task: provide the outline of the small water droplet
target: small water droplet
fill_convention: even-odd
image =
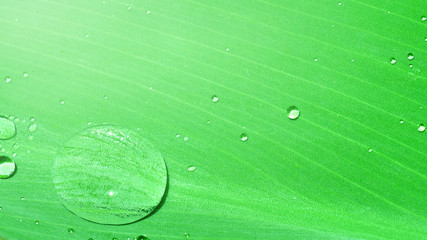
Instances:
[[[211,98],[213,103],[217,103],[219,100],[219,98],[215,95],[214,94]]]
[[[189,137],[184,137],[184,141],[188,141],[189,139]]]
[[[106,95],[103,96],[104,99],[108,99],[108,96]]]
[[[0,117],[0,140],[5,140],[13,138],[16,134],[16,130],[15,123],[13,122],[9,119],[5,117],[1,116]]]
[[[151,11],[149,10],[148,9],[146,13],[147,15],[151,14]]]
[[[12,148],[15,149],[19,149],[19,145],[20,144],[16,143],[14,144],[13,144]],[[0,145],[0,147],[1,147],[1,146]]]
[[[34,137],[35,136],[32,135],[28,136],[28,139],[31,141],[35,140],[34,139]]]
[[[33,122],[35,121],[35,117],[30,117],[30,121]]]
[[[187,170],[191,172],[192,172],[197,169],[196,168],[195,166],[190,166],[190,168],[189,166]]]
[[[118,239],[114,237],[114,238],[111,239],[113,240],[118,240]]]
[[[65,102],[64,100],[60,100],[60,104],[62,105],[66,103]]]
[[[413,68],[413,65],[411,64],[409,64],[409,68]]]
[[[148,239],[145,235],[141,235],[137,237],[137,240],[144,240]]]
[[[10,158],[6,156],[0,156],[0,179],[5,179],[13,176],[16,170],[16,166],[13,160]]]
[[[23,75],[24,78],[28,77],[30,75],[28,73],[24,72]]]
[[[390,63],[393,65],[397,63],[395,62],[397,62],[395,58],[391,58],[390,61]]]
[[[190,238],[190,234],[188,233],[184,233],[184,235],[186,238]]]
[[[39,126],[35,123],[31,123],[28,127],[29,132],[32,133],[36,131],[38,127]]]
[[[22,202],[23,201],[27,199],[25,197],[21,197]]]
[[[74,232],[73,228],[69,228],[68,231],[70,234],[74,233]]]
[[[89,38],[89,35],[87,34],[84,36],[87,38]]]
[[[404,120],[402,118],[400,121],[400,124],[403,124],[404,122]]]
[[[248,135],[246,133],[242,133],[240,136],[240,139],[242,142],[246,142],[248,139]]]
[[[8,83],[10,83],[12,80],[12,78],[8,76],[5,77],[5,82]]]
[[[408,60],[413,60],[414,59],[414,55],[411,53],[409,53],[408,56]]]
[[[427,17],[426,16],[422,16],[421,19],[421,21],[425,22],[426,20],[427,22]]]
[[[180,134],[176,134],[176,138],[179,138],[181,135]]]
[[[128,10],[132,10],[132,6],[128,6],[127,10],[128,8]]]
[[[368,152],[372,152],[373,150],[374,149],[370,148],[369,147]]]
[[[289,119],[294,120],[298,118],[300,114],[300,110],[295,106],[292,106],[288,107],[287,111],[287,115]]]
[[[12,153],[12,156],[13,158],[16,157],[17,154],[16,153]]]
[[[420,123],[418,126],[418,130],[419,132],[423,132],[427,129],[426,128],[423,123]]]
[[[314,58],[314,62],[318,62],[318,59],[316,58]]]
[[[35,223],[37,226],[39,223],[39,221],[36,220]]]
[[[0,212],[2,209],[2,207],[0,207]]]

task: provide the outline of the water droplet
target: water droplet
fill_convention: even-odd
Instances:
[[[30,121],[33,122],[35,121],[35,117],[30,117]]]
[[[112,240],[118,240],[118,239],[114,237]]]
[[[34,137],[35,136],[32,135],[28,136],[28,139],[31,141],[35,140],[34,139]]]
[[[189,137],[184,137],[184,141],[188,141],[189,139]]]
[[[36,220],[35,223],[37,226],[39,223],[39,221]]]
[[[103,96],[104,99],[108,99],[108,96],[106,95]]]
[[[400,121],[400,124],[403,124],[404,122],[404,120],[402,118]]]
[[[10,177],[13,176],[16,170],[16,167],[14,161],[10,158],[6,156],[0,156],[0,179],[5,179]]]
[[[180,134],[176,134],[176,138],[179,138],[181,135]]]
[[[146,13],[147,15],[151,14],[151,11],[149,10],[148,9]]]
[[[295,106],[292,106],[288,107],[287,111],[287,115],[289,119],[294,120],[298,118],[300,114],[300,110]]]
[[[414,59],[414,55],[411,53],[409,53],[408,56],[408,60],[413,60]]]
[[[128,10],[132,10],[132,6],[128,6],[127,10],[128,8]]]
[[[36,131],[38,126],[37,125],[36,123],[31,123],[28,127],[29,132],[32,133]]]
[[[65,102],[64,100],[60,100],[60,104],[62,105],[66,103]]]
[[[145,235],[141,235],[137,237],[137,240],[144,240],[148,239]]]
[[[27,199],[25,197],[21,197],[22,202],[23,201]]]
[[[195,166],[190,166],[190,168],[189,166],[187,170],[191,172],[192,172],[197,169],[196,168]]]
[[[240,135],[240,140],[244,142],[245,142],[249,139],[248,138],[247,134],[243,133]]]
[[[340,2],[337,4],[340,6],[343,4]]]
[[[390,61],[390,63],[393,65],[397,63],[395,62],[397,62],[395,58],[391,58]]]
[[[190,238],[190,234],[188,233],[184,233],[184,234],[186,238]]]
[[[368,152],[372,152],[373,150],[374,149],[370,148],[369,147]]]
[[[421,19],[421,21],[425,22],[427,19],[427,17],[426,16],[422,16]]]
[[[13,144],[12,148],[15,149],[19,149],[19,145],[20,144],[16,143],[14,144]],[[0,147],[1,147],[1,146],[0,145]]]
[[[224,49],[228,52],[231,50],[228,48]]]
[[[5,140],[13,138],[16,134],[16,128],[14,122],[7,118],[2,116],[0,116],[0,140]]]
[[[28,77],[30,75],[28,73],[24,72],[23,75],[24,78]]]
[[[71,138],[62,148],[56,158],[52,171],[54,185],[62,203],[69,210],[80,217],[94,222],[106,224],[123,224],[133,222],[146,216],[154,210],[162,199],[165,192],[167,177],[166,165],[160,153],[150,141],[136,132],[119,126],[107,125],[89,127],[81,133]],[[111,191],[114,196],[109,195]]]
[[[215,95],[213,95],[212,98],[211,98],[213,103],[217,103],[219,100],[219,98]]]
[[[409,68],[413,68],[413,65],[411,64],[409,64]]]
[[[17,154],[16,153],[12,153],[12,156],[13,158],[16,157]]]
[[[2,209],[2,207],[0,207],[0,212]]]
[[[314,58],[314,62],[318,62],[318,59],[316,58]]]
[[[74,230],[71,228],[69,228],[68,231],[70,234],[74,233]]]
[[[5,82],[8,83],[10,83],[12,81],[11,77],[7,76],[5,78]]]
[[[426,128],[423,123],[420,123],[418,126],[418,130],[419,132],[423,132],[427,129]]]

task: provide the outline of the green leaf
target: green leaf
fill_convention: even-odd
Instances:
[[[427,121],[427,39],[427,2],[422,0],[399,1],[395,0],[292,1],[288,0],[216,1],[184,0],[180,1],[58,0],[3,0],[0,6],[0,78],[0,115],[13,116],[17,132],[13,138],[0,141],[0,154],[12,158],[18,169],[12,177],[0,180],[0,239],[131,239],[145,235],[150,239],[392,239],[427,239],[427,134],[423,128]],[[168,190],[161,206],[154,214],[135,223],[118,226],[93,223],[74,215],[63,206],[55,190],[51,170],[58,152],[71,137],[92,125],[114,124],[139,132],[153,143],[164,158],[168,171]],[[297,119],[289,119],[287,109],[294,106],[300,111]],[[38,129],[29,128],[33,116]]]

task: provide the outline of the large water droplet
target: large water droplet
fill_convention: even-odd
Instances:
[[[15,136],[16,134],[16,128],[14,122],[5,117],[1,116],[0,117],[0,140],[4,140],[9,139]]]
[[[10,158],[6,156],[0,156],[0,179],[5,179],[10,177],[13,176],[16,170],[16,167],[14,161]]]
[[[52,171],[55,188],[64,206],[77,215],[83,218],[97,223],[110,224],[123,224],[133,222],[146,216],[156,209],[164,195],[167,181],[167,172],[165,163],[161,155],[151,142],[136,132],[119,126],[103,125],[89,128],[72,138],[65,144],[56,158]]]
[[[300,110],[295,106],[292,106],[288,107],[287,111],[287,115],[289,119],[294,120],[298,118],[300,114]]]
[[[408,56],[408,60],[413,60],[414,59],[414,55],[411,53],[409,53]]]
[[[240,136],[240,140],[244,142],[246,142],[248,139],[248,135],[246,133],[242,133]]]

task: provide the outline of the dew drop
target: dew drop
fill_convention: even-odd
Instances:
[[[188,233],[184,233],[184,235],[187,239],[190,238],[190,234]]]
[[[28,77],[30,75],[28,73],[24,72],[23,75],[24,78]]]
[[[369,147],[368,152],[372,152],[373,150],[374,149],[370,148]]]
[[[28,129],[31,134],[32,133],[36,131],[38,126],[36,125],[38,124],[32,123],[28,126]]]
[[[29,135],[31,136],[28,136],[28,140],[33,141],[34,140],[34,136],[33,135]]]
[[[107,97],[109,96],[105,95],[103,97],[105,100],[109,98]]]
[[[7,76],[5,78],[5,82],[8,83],[10,83],[12,81],[11,77]]]
[[[190,168],[189,166],[187,170],[191,172],[195,171],[196,169],[196,167],[194,166],[190,166]]]
[[[228,52],[231,50],[228,48],[224,49]]]
[[[409,64],[409,68],[413,68],[413,65],[411,64]]]
[[[288,107],[287,111],[287,115],[289,119],[294,120],[298,118],[300,114],[300,110],[295,106],[292,106]]]
[[[10,177],[13,176],[16,170],[16,166],[13,160],[10,158],[6,156],[0,156],[0,179],[5,179]]]
[[[176,134],[176,138],[178,138],[182,136],[180,134]]]
[[[73,234],[71,233],[75,233],[74,232],[73,228],[69,228],[68,231],[68,233]]]
[[[141,235],[137,237],[137,240],[144,240],[148,239],[145,235]]]
[[[148,9],[146,13],[147,15],[151,14],[151,11],[149,10]]]
[[[2,116],[0,116],[0,140],[5,140],[13,138],[16,134],[16,127],[14,123],[14,122],[7,118]]]
[[[22,202],[23,201],[27,199],[25,197],[21,197]]]
[[[66,103],[65,102],[64,100],[60,100],[60,104],[62,105]]]
[[[318,62],[318,59],[316,58],[314,58],[314,62]]]
[[[184,141],[188,141],[189,139],[189,137],[184,137]]]
[[[397,63],[395,62],[397,62],[395,58],[391,58],[390,61],[390,63],[393,65]]]
[[[52,171],[54,186],[63,205],[69,210],[81,218],[97,223],[108,224],[122,224],[134,222],[148,215],[158,206],[164,196],[167,180],[167,172],[165,163],[160,153],[148,139],[136,132],[116,125],[102,125],[88,128],[81,133],[68,140],[57,155]]]
[[[414,55],[411,53],[409,53],[408,56],[408,60],[413,60],[414,59]]]
[[[402,118],[400,121],[400,124],[403,124],[404,122],[404,120]]]
[[[37,226],[39,223],[39,221],[36,220],[35,223]]]
[[[35,121],[35,117],[30,117],[30,121],[33,122]]]
[[[427,22],[427,17],[426,16],[422,16],[421,19],[421,21],[425,22],[426,20]]]
[[[423,123],[420,123],[418,126],[418,130],[419,132],[423,132],[427,129],[426,128]]]
[[[248,135],[246,133],[242,133],[240,136],[240,139],[242,142],[246,142],[248,139]]]
[[[219,98],[215,95],[213,95],[212,98],[211,98],[213,103],[217,103],[219,100]]]

